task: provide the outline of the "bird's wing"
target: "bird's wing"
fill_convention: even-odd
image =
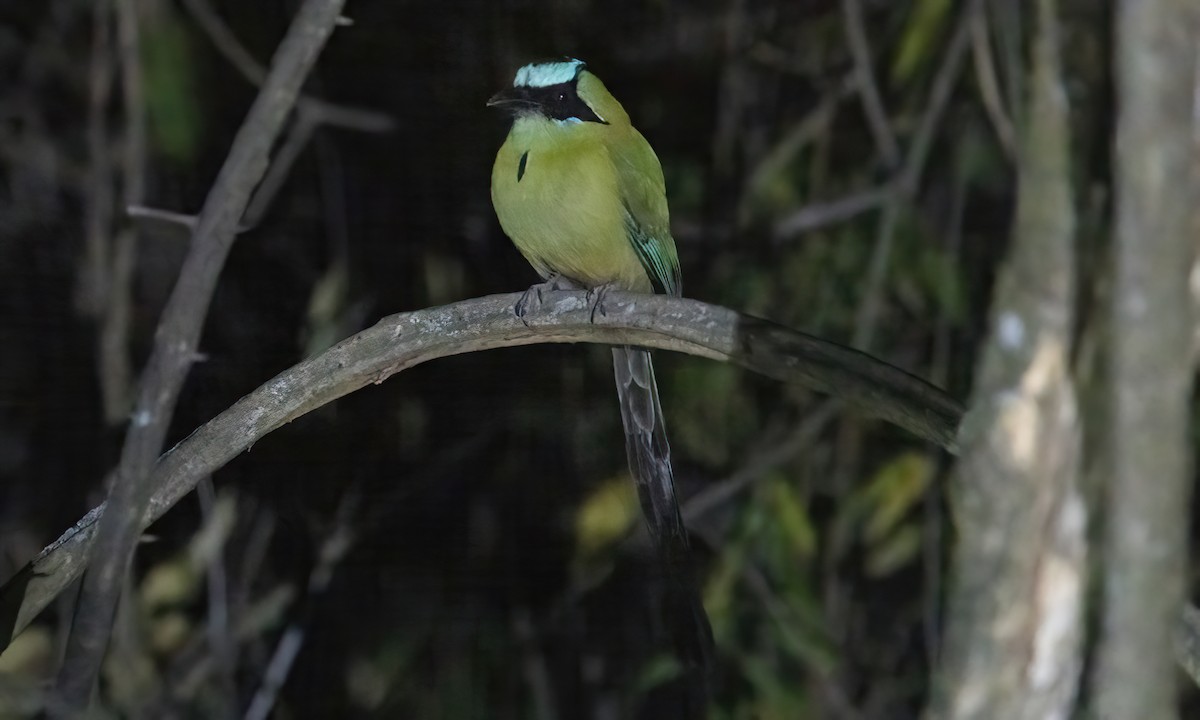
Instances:
[[[679,296],[681,292],[681,279],[678,255],[670,230],[664,178],[658,159],[650,145],[636,130],[631,128],[631,136],[624,142],[614,144],[612,154],[624,209],[627,235],[656,292]]]

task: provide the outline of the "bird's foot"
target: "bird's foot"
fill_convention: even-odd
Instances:
[[[544,300],[543,293],[547,292],[578,289],[577,285],[569,279],[559,274],[552,274],[545,281],[530,286],[522,295],[514,307],[514,313],[527,327],[529,324],[525,317],[531,313],[536,313],[540,310]]]
[[[604,304],[608,293],[613,286],[612,283],[606,283],[594,287],[588,290],[587,297],[588,301],[591,306],[590,321],[593,325],[598,312],[602,317],[607,315],[606,309]]]

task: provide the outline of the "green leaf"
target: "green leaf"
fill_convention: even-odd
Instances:
[[[670,372],[659,373],[660,382],[670,383],[668,398],[664,400],[673,444],[677,444],[683,457],[712,466],[723,466],[729,462],[731,448],[736,447],[753,429],[755,421],[749,394],[742,390],[743,375],[735,366],[684,358],[675,363]]]
[[[920,527],[913,523],[908,523],[891,534],[887,540],[872,547],[869,552],[865,561],[865,570],[870,577],[882,577],[892,573],[908,564],[915,559],[921,549],[922,537]]]
[[[778,528],[782,533],[793,556],[803,560],[811,559],[815,554],[817,547],[817,534],[804,502],[797,495],[793,488],[782,476],[770,484],[770,498]]]
[[[763,720],[788,720],[807,716],[809,708],[807,698],[801,689],[805,684],[795,682],[791,676],[781,673],[777,667],[758,657],[748,656],[742,660],[742,670],[745,677],[756,692],[755,708],[751,716]]]
[[[960,274],[951,256],[943,250],[931,247],[928,252],[922,253],[919,273],[926,290],[933,298],[951,322],[961,321],[965,317],[966,305],[966,295]]]
[[[142,34],[142,64],[146,107],[149,123],[150,140],[156,150],[173,161],[190,164],[197,154],[200,142],[203,114],[194,73],[197,66],[190,36],[175,11],[166,4],[161,5],[145,25]]]
[[[683,667],[675,657],[669,654],[658,654],[642,666],[634,684],[635,693],[642,694],[671,681],[680,676],[683,671]]]
[[[909,82],[926,65],[930,62],[937,50],[937,41],[946,24],[953,5],[952,0],[915,0],[909,15],[893,62],[891,75],[894,82],[901,84]]]
[[[593,558],[604,553],[627,535],[635,523],[640,513],[634,485],[627,476],[621,475],[605,481],[586,497],[576,512],[575,521],[576,546],[578,554],[586,558]]]
[[[866,489],[865,494],[869,511],[863,530],[864,538],[868,543],[877,543],[884,539],[922,497],[926,491],[933,475],[933,462],[927,454],[916,452],[909,452],[899,456],[881,468]]]
[[[745,546],[740,542],[736,542],[723,548],[703,589],[703,604],[709,616],[714,636],[718,645],[724,645],[733,640],[733,632],[735,621],[734,606],[736,591],[740,585],[740,580],[745,562]]]
[[[835,649],[818,629],[804,622],[798,614],[788,611],[785,605],[784,611],[775,616],[776,626],[779,630],[780,647],[783,651],[817,672],[830,672],[837,664],[837,654]]]

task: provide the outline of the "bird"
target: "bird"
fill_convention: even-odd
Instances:
[[[625,109],[582,60],[569,58],[528,64],[518,70],[511,85],[490,98],[488,106],[506,110],[512,117],[511,129],[496,156],[491,177],[491,198],[502,229],[545,282],[532,286],[513,309],[522,317],[540,300],[542,290],[569,287],[588,289],[598,306],[609,289],[680,296],[682,291],[679,257],[671,231],[663,170],[651,145],[633,125]],[[613,362],[629,467],[634,479],[647,528],[664,573],[663,619],[680,660],[688,667],[709,671],[713,652],[713,633],[700,597],[687,533],[677,500],[668,439],[650,352],[640,347],[613,347]]]

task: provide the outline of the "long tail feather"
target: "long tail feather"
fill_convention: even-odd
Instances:
[[[689,542],[675,493],[669,446],[651,359],[649,351],[626,347],[613,348],[614,371],[625,433],[628,462],[636,483],[646,522],[662,563],[666,581],[665,606],[666,619],[676,650],[687,665],[707,670],[711,659],[713,643],[712,631],[702,603],[691,559]]]

